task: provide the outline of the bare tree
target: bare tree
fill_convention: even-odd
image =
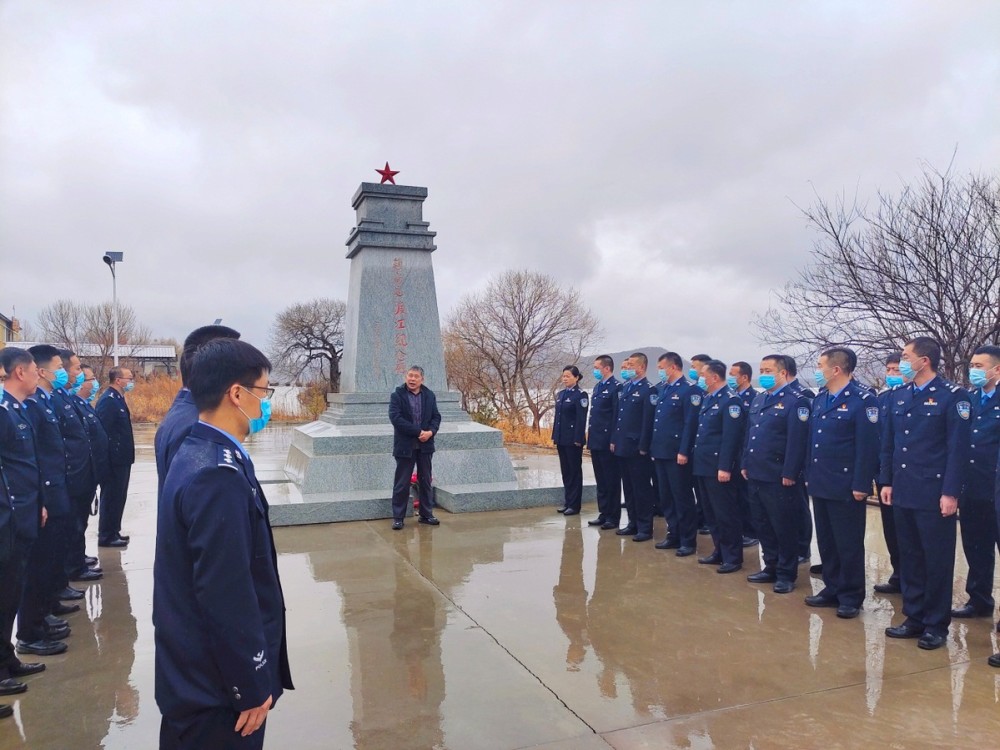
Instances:
[[[346,305],[343,301],[325,298],[320,298],[309,302],[293,304],[278,314],[272,327],[270,341],[271,357],[277,367],[288,372],[293,378],[298,379],[312,368],[317,368],[321,377],[328,381],[330,392],[340,392],[340,365],[343,354],[346,316]]]
[[[41,310],[38,316],[37,325],[42,339],[66,345],[73,349],[78,348],[80,343],[86,341],[86,304],[64,299],[55,301]]]
[[[809,264],[777,294],[777,304],[752,320],[759,339],[775,347],[786,347],[811,356],[829,345],[852,345],[871,368],[889,352],[898,351],[913,335],[933,336],[942,346],[941,370],[947,378],[965,380],[964,368],[978,345],[996,342],[1000,329],[1000,182],[996,177],[971,174],[963,178],[926,167],[920,181],[895,195],[878,192],[873,208],[840,198],[831,204],[821,199],[804,213],[810,225],[820,233]]]
[[[594,347],[601,334],[598,321],[582,303],[577,289],[562,287],[550,276],[526,271],[508,271],[493,279],[483,293],[466,295],[448,318],[445,334],[446,359],[473,363],[451,377],[457,388],[465,385],[477,399],[484,393],[492,393],[501,415],[515,423],[525,424],[525,416],[530,416],[532,427],[538,432],[543,417],[553,407],[555,390],[562,367],[577,362],[583,351]]]

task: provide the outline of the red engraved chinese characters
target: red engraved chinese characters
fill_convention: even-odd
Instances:
[[[406,355],[407,340],[406,327],[406,310],[403,298],[403,263],[401,257],[393,257],[392,268],[394,316],[395,373],[403,375],[407,372]]]

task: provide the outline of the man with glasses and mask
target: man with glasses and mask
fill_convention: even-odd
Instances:
[[[266,716],[284,690],[293,688],[288,665],[284,605],[267,502],[243,440],[265,427],[271,415],[270,361],[252,345],[233,339],[220,339],[204,344],[193,358],[187,385],[200,417],[171,461],[158,501],[156,548],[154,567],[153,620],[155,631],[155,698],[161,714],[160,750],[262,748]]]
[[[98,543],[99,547],[126,547],[130,538],[121,534],[121,523],[129,485],[132,466],[135,460],[134,440],[130,413],[124,394],[132,390],[134,386],[134,378],[131,369],[116,366],[110,370],[108,378],[109,387],[97,404],[96,412],[104,427],[109,439],[109,480],[101,486]]]

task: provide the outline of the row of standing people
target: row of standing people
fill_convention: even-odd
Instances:
[[[24,694],[29,686],[19,679],[45,670],[45,663],[23,663],[18,655],[50,656],[65,652],[72,630],[65,616],[79,611],[84,592],[70,582],[93,582],[104,577],[97,557],[86,555],[85,533],[95,506],[100,503],[98,546],[116,548],[127,546],[129,537],[121,535],[121,521],[135,454],[130,414],[124,396],[133,386],[132,372],[118,366],[109,370],[108,387],[98,399],[99,384],[92,368],[71,351],[44,344],[25,349],[9,346],[0,351],[0,494],[0,695]],[[0,706],[0,716],[11,715],[10,706]]]
[[[994,500],[1000,436],[1000,401],[995,394],[1000,372],[1000,347],[980,346],[969,365],[972,393],[937,376],[941,347],[933,339],[918,336],[886,361],[886,389],[879,393],[854,379],[857,356],[846,347],[832,347],[819,356],[815,372],[818,395],[799,383],[794,359],[782,354],[768,355],[760,364],[760,392],[751,387],[752,369],[743,361],[727,366],[702,354],[694,357],[686,374],[681,356],[669,351],[658,359],[659,383],[646,379],[647,358],[635,352],[621,365],[621,383],[613,376],[614,362],[606,355],[594,360],[595,389],[589,396],[579,389],[580,372],[572,365],[563,371],[564,390],[557,397],[553,438],[558,447],[566,491],[565,514],[579,513],[582,490],[582,449],[589,448],[597,486],[599,516],[588,523],[640,542],[651,539],[656,511],[665,517],[668,533],[655,547],[674,550],[678,558],[695,554],[700,512],[713,538],[712,553],[697,560],[725,575],[742,569],[744,548],[759,537],[764,565],[746,578],[752,583],[770,583],[777,594],[795,589],[799,565],[808,560],[814,518],[821,563],[810,570],[823,577],[823,590],[804,599],[808,606],[834,608],[846,620],[859,615],[865,596],[864,543],[867,498],[876,490],[894,574],[874,588],[880,593],[903,593],[904,623],[887,629],[888,637],[916,639],[924,650],[943,646],[951,618],[993,615],[993,568],[1000,521]],[[951,609],[957,519],[961,507],[963,547],[969,563],[968,604]],[[620,528],[621,507],[628,510],[628,524]],[[1000,654],[989,662],[1000,667]]]

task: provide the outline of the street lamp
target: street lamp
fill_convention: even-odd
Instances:
[[[118,313],[115,264],[123,261],[123,253],[110,251],[104,254],[103,258],[103,262],[108,265],[113,277],[113,317],[114,341],[113,356],[114,366],[118,366],[119,362],[118,349]]]

